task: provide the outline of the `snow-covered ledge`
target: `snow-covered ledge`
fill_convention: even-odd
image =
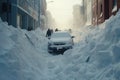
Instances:
[[[103,11],[100,15],[101,18],[103,15]]]
[[[112,12],[118,11],[117,10],[117,5],[113,7],[115,8],[112,9]]]

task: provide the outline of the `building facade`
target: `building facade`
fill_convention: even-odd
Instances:
[[[86,0],[87,2],[87,20],[86,25],[91,25],[92,23],[92,0]]]
[[[1,17],[3,21],[7,21],[9,25],[14,25],[12,26],[17,27],[23,29],[31,30],[35,29],[38,25],[38,14],[39,16],[38,10],[39,8],[36,2],[36,0],[0,0],[0,17]]]
[[[120,6],[120,0],[92,0],[92,15],[93,13],[92,18],[92,23],[93,25],[97,25],[101,23],[102,23],[112,15],[115,15],[118,10],[119,10]]]
[[[87,0],[83,0],[83,11],[84,17],[83,15],[84,19],[85,24],[87,21]]]
[[[91,25],[92,23],[92,0],[83,0],[83,7],[84,17],[85,25]]]
[[[47,5],[46,0],[40,0],[40,13],[41,15],[45,15],[46,13]]]
[[[92,24],[96,25],[97,21],[97,7],[98,3],[97,0],[92,0]]]
[[[46,22],[46,13],[47,5],[46,0],[39,0],[40,2],[40,6],[39,13],[40,13],[39,17],[40,21],[39,19],[40,23],[40,25],[41,29],[45,29],[47,25],[46,24],[47,20]]]

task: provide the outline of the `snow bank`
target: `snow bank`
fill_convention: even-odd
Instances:
[[[2,22],[1,18],[0,20],[0,80],[40,80],[40,75],[42,79],[43,75],[44,76],[42,72],[43,72],[44,66],[44,60],[45,62],[44,56],[47,52],[47,48],[45,47],[47,42],[47,40],[44,36],[44,32],[39,29],[38,29],[35,31],[28,32],[28,31],[15,28],[11,26],[7,26],[9,25],[5,22]],[[38,48],[39,46],[39,50]]]
[[[66,51],[65,54],[66,54],[65,56],[66,60],[69,60],[66,62],[69,62],[65,70],[69,69],[70,70],[68,74],[66,75],[69,75],[65,80],[120,80],[120,45],[120,11],[119,11],[116,16],[112,16],[109,20],[107,20],[101,25],[94,27],[96,28],[89,27],[84,29],[88,29],[85,31],[88,31],[86,35],[84,35],[84,39],[78,44],[76,45],[72,51]],[[73,79],[70,78],[69,76],[72,76]],[[75,71],[71,69],[75,69],[77,71]],[[83,34],[85,34],[84,32]],[[70,65],[72,66],[69,66]]]
[[[47,52],[47,40],[45,37],[45,32],[44,32],[39,29],[29,32],[25,30],[18,29],[8,25],[6,22],[2,22],[1,18],[0,21],[0,80],[120,80],[120,51],[120,26],[119,28],[120,22],[120,11],[119,11],[116,16],[112,16],[109,20],[107,20],[102,24],[96,27],[87,27],[85,28],[85,32],[81,33],[80,33],[82,37],[82,41],[75,45],[73,49],[69,50],[68,50],[62,55],[55,56],[51,55]]]

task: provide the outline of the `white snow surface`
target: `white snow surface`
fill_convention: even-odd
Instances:
[[[107,20],[102,24],[98,26],[91,27],[87,27],[85,28],[85,32],[80,33],[80,35],[82,39],[79,43],[75,44],[74,48],[66,51],[63,55],[52,55],[47,52],[47,43],[48,41],[46,37],[45,39],[45,32],[41,30],[38,28],[37,30],[33,31],[29,31],[18,29],[8,25],[6,22],[2,22],[1,18],[0,21],[0,80],[120,80],[120,11],[119,11],[116,16],[112,16],[109,20]]]

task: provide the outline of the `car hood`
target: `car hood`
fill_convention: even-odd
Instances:
[[[53,42],[66,42],[70,41],[71,38],[51,38],[50,40]]]

